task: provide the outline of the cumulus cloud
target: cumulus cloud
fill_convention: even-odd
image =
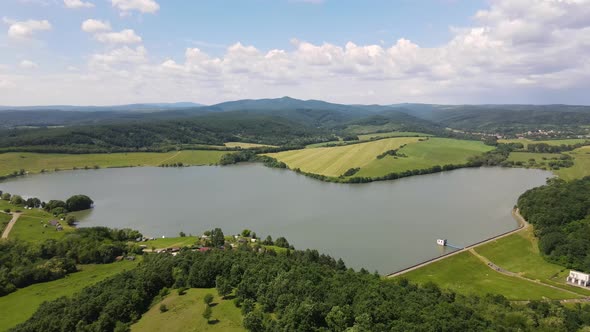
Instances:
[[[35,32],[40,31],[45,31],[49,30],[53,27],[48,20],[35,20],[19,21],[15,21],[10,19],[4,18],[3,21],[10,25],[8,29],[8,37],[15,39],[24,39],[31,38]]]
[[[388,45],[384,43],[365,45],[351,41],[342,45],[331,43],[318,44],[294,39],[290,48],[265,50],[238,42],[228,47],[220,54],[210,54],[198,48],[189,48],[178,58],[151,58],[144,46],[131,47],[123,45],[139,44],[142,39],[132,30],[111,32],[105,22],[101,31],[88,27],[98,40],[116,48],[90,57],[89,66],[63,79],[53,77],[46,82],[72,82],[62,91],[74,91],[72,98],[90,98],[80,103],[103,102],[177,100],[198,100],[207,104],[229,99],[291,95],[297,97],[329,100],[348,103],[388,103],[409,101],[443,103],[590,103],[590,96],[581,92],[575,94],[570,91],[585,91],[590,83],[590,0],[490,0],[486,8],[474,13],[471,26],[451,28],[452,38],[438,47],[426,47],[404,37]],[[10,93],[0,95],[1,99],[29,96],[14,88]],[[28,83],[38,91],[44,91],[41,81],[33,79]],[[112,100],[92,99],[98,96],[112,96]],[[47,100],[46,103],[70,102],[66,100]],[[6,81],[21,82],[13,77],[3,77]],[[564,99],[567,94],[578,99]]]
[[[64,5],[68,8],[76,9],[81,8],[91,8],[95,6],[93,3],[85,1],[79,0],[64,0]]]
[[[134,44],[142,42],[142,38],[136,34],[134,30],[130,29],[126,29],[119,32],[111,32],[99,33],[95,35],[96,39],[101,42],[105,43],[114,44]]]
[[[24,69],[30,69],[37,68],[38,66],[36,63],[25,59],[20,62],[19,66]]]
[[[160,7],[156,1],[152,0],[111,0],[112,6],[117,8],[124,13],[132,11],[138,11],[142,13],[154,13],[158,11]]]
[[[92,19],[88,19],[83,22],[81,26],[82,30],[89,33],[93,33],[105,31],[110,31],[111,29],[110,23],[108,22]]]

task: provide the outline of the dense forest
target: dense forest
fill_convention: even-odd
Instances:
[[[590,176],[582,179],[568,182],[558,179],[550,179],[547,185],[529,190],[519,198],[518,205],[522,214],[535,228],[535,232],[539,239],[539,249],[547,259],[563,266],[581,271],[590,272]]]
[[[251,331],[493,331],[574,331],[590,323],[590,306],[565,307],[557,303],[533,301],[525,305],[512,304],[502,296],[468,297],[442,290],[432,283],[419,287],[404,280],[390,281],[363,270],[357,272],[346,268],[343,262],[321,254],[314,250],[294,251],[278,255],[271,251],[259,252],[244,244],[240,249],[202,252],[183,251],[177,256],[162,254],[147,256],[138,268],[118,275],[88,288],[75,296],[44,303],[28,321],[14,328],[13,331],[124,331],[146,311],[154,301],[168,293],[170,288],[198,287],[217,287],[221,294],[233,294],[235,305],[240,307],[244,318],[244,326]]]

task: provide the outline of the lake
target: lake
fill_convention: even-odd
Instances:
[[[545,171],[507,168],[470,168],[391,181],[352,185],[320,182],[287,170],[267,168],[257,164],[243,164],[234,166],[213,166],[178,168],[132,168],[66,171],[20,177],[0,183],[0,190],[43,199],[65,199],[74,194],[87,194],[95,201],[95,208],[84,216],[80,226],[102,226],[139,229],[146,236],[177,236],[180,231],[195,234],[220,226],[226,234],[235,234],[246,228],[255,231],[259,237],[284,236],[298,249],[312,248],[344,260],[348,266],[386,274],[440,255],[449,250],[436,245],[436,238],[446,238],[453,245],[464,246],[516,228],[517,224],[510,212],[520,194],[530,188],[544,184],[551,173]]]

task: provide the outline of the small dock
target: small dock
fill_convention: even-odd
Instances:
[[[465,248],[463,247],[458,246],[448,243],[447,239],[437,239],[437,241],[436,241],[438,245],[445,247],[445,246],[448,247],[459,250],[463,250]]]

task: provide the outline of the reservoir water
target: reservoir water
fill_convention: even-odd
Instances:
[[[215,227],[221,227],[226,234],[235,234],[246,228],[254,230],[260,238],[270,234],[273,238],[284,236],[298,249],[312,248],[344,260],[348,266],[386,274],[443,254],[445,249],[436,245],[436,239],[445,238],[454,245],[465,246],[515,228],[517,224],[511,215],[511,210],[520,194],[530,188],[544,184],[551,173],[545,171],[503,168],[473,168],[413,177],[392,181],[353,185],[321,182],[286,170],[266,168],[260,165],[247,164],[227,167],[151,168],[133,168],[67,171],[21,177],[1,182],[0,190],[44,200],[66,198],[74,194],[87,194],[95,201],[95,208],[83,217],[81,226],[102,226],[139,229],[146,236],[178,236],[179,232],[198,234]]]

